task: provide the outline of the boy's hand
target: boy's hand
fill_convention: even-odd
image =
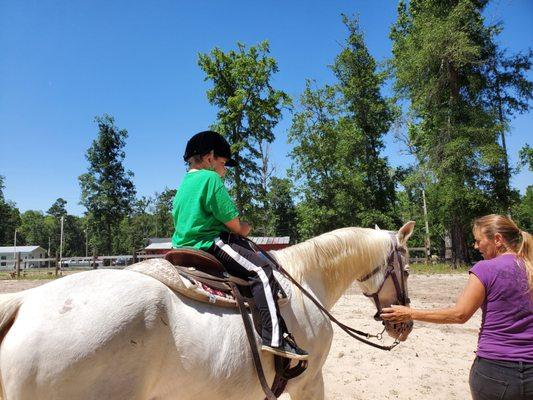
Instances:
[[[239,233],[243,236],[247,236],[250,232],[252,228],[250,224],[246,222],[242,221],[240,223],[241,229],[241,233]]]
[[[240,221],[239,217],[237,217],[232,220],[226,223],[225,224],[231,232],[242,236],[246,236],[250,233],[251,229],[251,227],[247,222],[241,221]]]

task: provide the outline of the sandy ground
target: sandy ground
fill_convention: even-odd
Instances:
[[[327,400],[376,399],[425,399],[438,400],[469,399],[468,376],[470,365],[473,359],[481,316],[479,311],[465,325],[437,325],[417,323],[408,340],[390,352],[375,349],[356,341],[337,328],[330,353],[324,367],[324,375]],[[410,295],[413,307],[421,308],[444,307],[452,304],[461,291],[467,279],[466,273],[455,275],[412,275],[409,279]],[[333,310],[333,314],[343,322],[360,330],[375,332],[380,331],[380,324],[372,320],[372,316],[375,312],[374,305],[354,288],[341,298]],[[43,284],[48,281],[20,281],[0,280],[0,293],[18,291]],[[393,340],[388,338],[383,341],[388,344]],[[284,395],[281,399],[288,400],[290,396]]]

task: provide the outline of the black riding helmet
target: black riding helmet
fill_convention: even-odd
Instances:
[[[235,161],[231,157],[231,152],[230,145],[223,136],[216,132],[212,131],[203,131],[194,135],[187,143],[183,158],[186,161],[193,156],[198,155],[202,156],[212,151],[213,151],[216,156],[227,158],[226,166],[231,167],[236,165]]]

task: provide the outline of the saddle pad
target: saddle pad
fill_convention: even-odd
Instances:
[[[237,303],[235,299],[224,294],[219,295],[217,290],[213,290],[205,287],[203,283],[190,279],[179,274],[173,264],[166,260],[161,258],[153,258],[129,266],[124,269],[128,270],[138,272],[151,277],[161,282],[171,289],[180,294],[191,299],[221,307],[234,308],[238,307]],[[280,307],[289,302],[291,293],[290,282],[275,270],[274,275],[284,290],[286,297],[279,297],[278,302]]]
[[[171,289],[191,299],[223,307],[236,308],[238,303],[231,297],[217,295],[216,292],[205,290],[200,282],[191,280],[179,274],[172,264],[167,260],[158,258],[154,258],[137,263],[127,267],[124,269],[141,273],[151,277],[161,282]]]

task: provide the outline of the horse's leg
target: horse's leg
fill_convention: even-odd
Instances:
[[[291,396],[291,400],[322,400],[325,398],[324,387],[324,383],[323,378],[322,371],[319,371],[316,375],[311,378],[308,377],[305,383],[298,385],[298,384],[293,387],[289,384],[287,390]]]

